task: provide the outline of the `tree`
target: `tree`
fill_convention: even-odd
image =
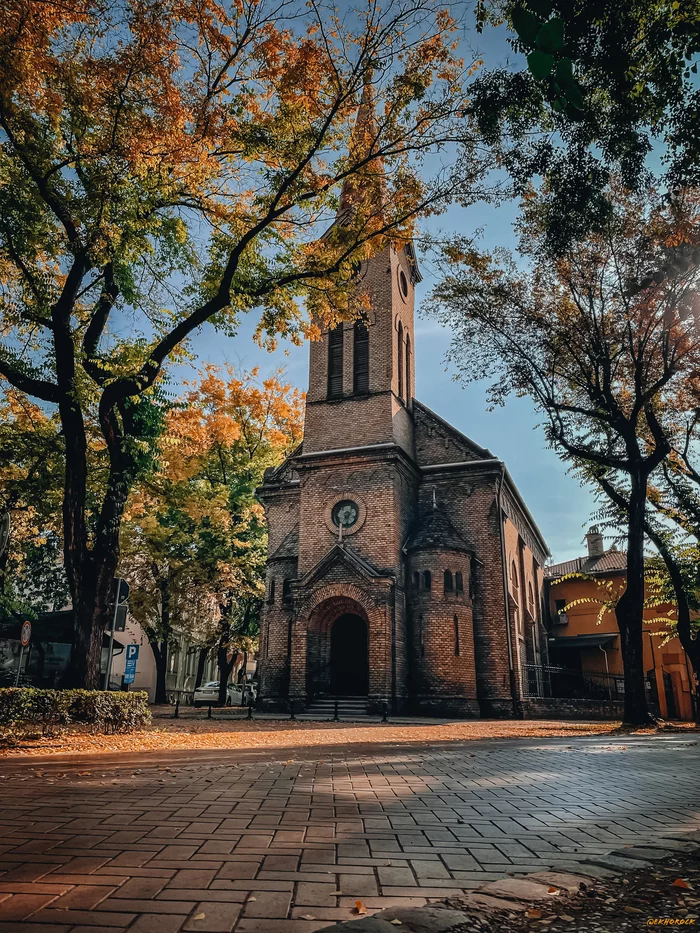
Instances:
[[[531,179],[541,175],[547,182],[548,244],[557,255],[565,252],[573,240],[604,227],[611,208],[606,188],[612,175],[619,175],[629,189],[642,190],[648,182],[650,166],[663,177],[663,185],[673,191],[700,183],[700,95],[696,79],[700,49],[700,4],[695,0],[672,4],[661,0],[630,0],[616,5],[600,0],[497,0],[477,4],[479,28],[504,20],[509,28],[511,45],[521,56],[521,69],[493,69],[480,74],[472,88],[472,114],[486,139],[495,147],[520,191],[526,191]]]
[[[669,421],[677,385],[698,371],[700,347],[695,294],[700,273],[696,264],[646,283],[648,269],[659,269],[681,240],[697,236],[697,198],[689,195],[682,203],[668,204],[650,195],[648,202],[619,190],[615,191],[615,211],[603,233],[593,235],[555,263],[540,248],[547,229],[536,200],[531,201],[526,219],[533,264],[531,271],[523,271],[502,250],[494,256],[477,254],[471,243],[456,242],[447,247],[448,273],[435,292],[437,311],[454,332],[451,355],[463,378],[495,377],[490,399],[500,404],[510,392],[530,395],[543,417],[547,439],[565,461],[576,465],[605,490],[623,490],[627,517],[627,585],[615,608],[625,669],[625,722],[648,722],[642,658],[642,614],[644,602],[644,548],[649,478],[670,454]]]
[[[117,568],[120,524],[128,493],[144,469],[160,427],[159,408],[149,396],[167,360],[181,352],[189,336],[209,320],[225,333],[235,332],[241,314],[260,309],[260,337],[271,342],[278,333],[297,339],[322,323],[348,315],[354,265],[391,239],[400,242],[410,236],[414,217],[445,205],[456,190],[465,201],[473,197],[480,164],[476,154],[461,177],[440,169],[428,178],[424,157],[431,150],[460,142],[472,150],[473,136],[463,120],[462,66],[453,49],[455,23],[428,0],[401,0],[385,10],[374,0],[346,19],[317,0],[242,0],[231,7],[146,0],[140,4],[37,0],[10,0],[0,12],[0,284],[0,374],[23,393],[57,408],[64,445],[63,548],[76,622],[68,682],[93,688],[99,684],[99,663],[112,579]],[[93,527],[87,516],[88,412],[95,416],[110,461]],[[336,212],[344,186],[343,217],[321,238]],[[361,94],[365,103],[361,125],[350,135]]]
[[[220,678],[220,702],[225,703],[227,682],[238,657],[255,651],[258,618],[263,596],[266,556],[266,531],[263,512],[254,495],[266,468],[277,465],[301,437],[303,395],[282,382],[280,373],[261,381],[257,370],[239,375],[209,366],[168,414],[162,439],[160,470],[131,497],[123,532],[121,571],[132,584],[131,610],[147,633],[158,671],[157,702],[165,701],[165,679],[168,650],[176,632],[189,632],[199,644],[216,649]]]

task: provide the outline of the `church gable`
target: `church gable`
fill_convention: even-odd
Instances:
[[[415,441],[416,459],[420,467],[440,463],[451,463],[480,460],[495,459],[493,453],[479,445],[448,423],[426,406],[415,400],[414,407]]]
[[[356,551],[344,544],[338,543],[298,582],[298,588],[308,588],[320,583],[352,582],[361,585],[372,583],[385,579],[386,574],[376,568]]]

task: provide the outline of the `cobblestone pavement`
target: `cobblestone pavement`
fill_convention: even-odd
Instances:
[[[655,838],[662,832],[684,832],[700,827],[699,747],[693,736],[532,740],[372,746],[321,749],[158,753],[1,762],[3,805],[0,815],[0,933],[167,933],[298,933],[313,933],[333,920],[351,919],[357,899],[370,910],[394,905],[416,905],[469,889],[509,872],[528,872],[553,867],[575,868],[579,859]]]

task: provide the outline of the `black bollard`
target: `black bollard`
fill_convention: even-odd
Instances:
[[[290,700],[290,717],[291,721],[296,719],[295,712],[294,701]]]
[[[384,723],[388,722],[388,704],[385,702],[383,705],[383,710],[382,723]]]
[[[207,718],[210,719],[212,718],[212,703],[208,704],[208,713]]]
[[[253,703],[252,698],[249,703],[248,710],[248,714],[247,719],[252,721],[253,717]]]
[[[339,721],[339,703],[336,699],[334,706],[334,714],[333,721],[335,722]]]
[[[179,695],[176,699],[175,707],[174,711],[173,718],[179,718],[179,706],[180,702],[179,697]]]

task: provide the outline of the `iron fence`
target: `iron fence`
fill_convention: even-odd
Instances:
[[[624,681],[623,676],[594,671],[580,671],[551,666],[532,664],[524,664],[522,668],[522,692],[524,697],[535,697],[569,699],[624,700]]]

